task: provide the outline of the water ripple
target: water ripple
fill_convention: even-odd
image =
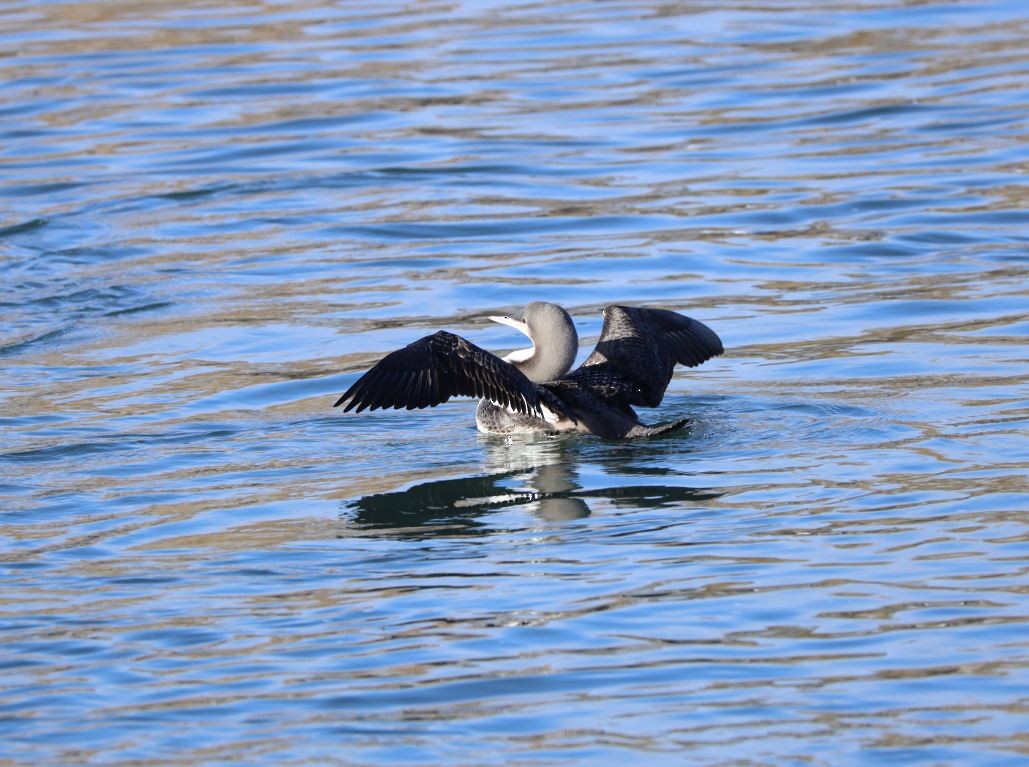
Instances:
[[[7,763],[592,764],[639,757],[649,764],[800,763],[1013,763],[1025,752],[1026,710],[1026,336],[1026,12],[1012,0],[977,3],[690,3],[295,3],[238,6],[60,2],[0,6],[0,115],[0,313],[0,586],[0,761]],[[655,420],[693,417],[690,431],[634,445],[579,439],[496,439],[477,435],[466,401],[422,412],[340,416],[330,402],[381,354],[441,327],[498,351],[519,341],[486,319],[541,298],[570,308],[586,348],[598,337],[604,305],[621,302],[671,307],[709,322],[726,341],[727,355],[676,377]]]

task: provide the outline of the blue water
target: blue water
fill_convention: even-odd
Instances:
[[[1022,2],[662,3],[141,3],[0,2],[0,741],[2,764],[549,765],[588,764],[1020,764],[1029,750],[1029,599],[1027,593],[1029,250],[1029,15]],[[471,401],[410,413],[339,414],[332,401],[381,355],[442,327],[496,351],[524,345],[510,330],[486,320],[535,300],[560,301],[574,316],[587,355],[611,302],[678,309],[711,325],[725,341],[726,355],[677,375],[650,422],[693,416],[690,432],[631,444],[580,438],[491,438],[476,434]]]

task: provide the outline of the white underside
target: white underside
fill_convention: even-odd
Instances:
[[[561,417],[543,404],[541,406],[544,420],[551,425],[555,425],[561,422]],[[518,433],[517,431],[513,432],[495,432],[486,427],[479,419],[477,412],[476,417],[476,425],[479,432],[488,434],[503,433]],[[516,412],[500,404],[490,400],[491,403],[501,408],[515,416]],[[524,433],[536,433],[539,429],[526,428]]]

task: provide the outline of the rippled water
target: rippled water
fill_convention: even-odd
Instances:
[[[1029,753],[1027,443],[1029,16],[1022,2],[628,3],[114,2],[0,3],[0,494],[0,761],[4,764],[587,764],[634,758],[645,764],[1016,764]],[[726,342],[727,355],[677,376],[655,421],[693,415],[690,433],[630,444],[580,438],[502,440],[477,435],[470,401],[413,413],[339,414],[330,403],[379,355],[441,327],[497,350],[522,345],[510,331],[485,320],[535,299],[559,300],[575,315],[587,353],[608,302],[678,308],[712,325]]]

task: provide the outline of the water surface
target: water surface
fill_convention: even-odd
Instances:
[[[633,758],[647,764],[1018,764],[1028,753],[1027,339],[1029,20],[1021,2],[630,3],[113,2],[0,3],[0,700],[0,762],[7,764],[598,764]],[[571,310],[588,353],[610,302],[683,310],[718,330],[727,355],[676,376],[654,421],[693,416],[690,432],[634,444],[579,438],[496,439],[477,434],[468,400],[421,412],[341,415],[331,402],[380,355],[442,327],[499,351],[523,341],[485,318],[543,298]]]

